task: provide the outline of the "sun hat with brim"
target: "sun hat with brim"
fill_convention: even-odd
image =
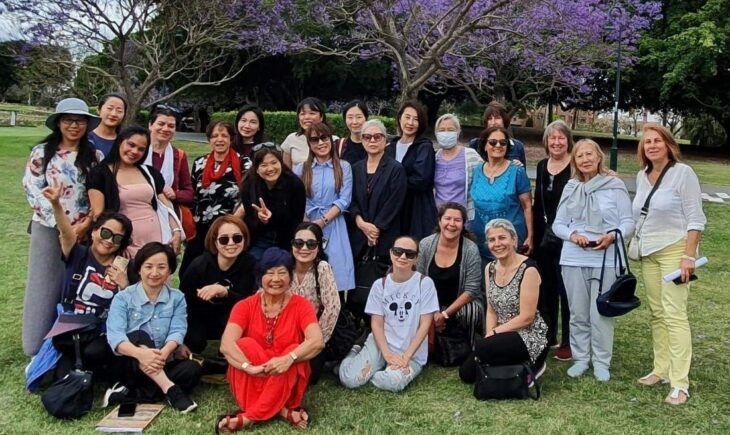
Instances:
[[[54,130],[58,119],[64,115],[82,115],[88,118],[87,132],[97,127],[100,122],[100,118],[90,113],[87,105],[83,100],[76,98],[69,98],[62,100],[57,104],[55,112],[48,117],[45,124],[49,129]]]

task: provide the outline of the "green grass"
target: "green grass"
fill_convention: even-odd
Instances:
[[[730,432],[730,396],[726,379],[730,369],[730,336],[728,332],[730,299],[727,283],[730,279],[730,226],[730,206],[706,204],[705,209],[709,222],[702,244],[702,254],[711,258],[711,263],[699,272],[700,279],[692,289],[689,306],[694,348],[693,366],[690,375],[692,397],[686,407],[674,408],[662,403],[667,387],[642,388],[634,381],[651,369],[651,344],[648,310],[645,305],[617,321],[611,382],[597,383],[590,374],[578,380],[569,379],[564,372],[570,365],[550,360],[542,384],[543,398],[536,402],[478,402],[471,396],[471,387],[460,383],[456,369],[429,368],[402,394],[390,394],[367,387],[352,392],[340,387],[333,377],[325,376],[321,384],[308,391],[305,401],[315,419],[310,433],[425,433],[572,434],[613,433],[617,434],[726,433]],[[41,405],[39,396],[24,392],[23,369],[29,360],[22,353],[20,341],[20,318],[26,272],[28,237],[25,231],[30,213],[22,191],[20,180],[31,144],[45,133],[42,129],[0,129],[0,177],[4,188],[0,189],[0,241],[0,274],[3,278],[0,295],[0,373],[0,433],[16,434],[35,433],[72,434],[89,433],[106,412],[98,407],[102,390],[98,390],[94,410],[87,416],[74,422],[60,422],[47,415]],[[211,433],[216,414],[236,409],[226,386],[201,385],[193,396],[201,407],[193,414],[182,416],[167,408],[150,428],[148,433]],[[276,421],[255,426],[255,433],[295,433],[284,422]],[[644,291],[641,287],[638,294],[645,303]],[[189,145],[198,147],[204,153],[205,145]]]

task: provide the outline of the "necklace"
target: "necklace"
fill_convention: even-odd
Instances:
[[[278,304],[278,308],[277,313],[273,317],[269,317],[266,312],[273,312],[276,306],[271,306],[270,310],[265,298],[263,296],[261,297],[263,304],[263,311],[266,323],[266,332],[265,341],[268,347],[269,346],[273,345],[273,338],[274,330],[278,321],[283,305],[284,301]]]

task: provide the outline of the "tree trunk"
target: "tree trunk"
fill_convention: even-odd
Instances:
[[[426,92],[422,92],[419,97],[420,101],[423,102],[426,107],[427,111],[427,118],[428,125],[426,130],[431,131],[434,126],[435,122],[438,117],[438,113],[441,105],[445,98],[445,94],[435,94]]]

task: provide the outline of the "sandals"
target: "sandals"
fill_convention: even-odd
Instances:
[[[650,373],[638,379],[638,383],[645,386],[651,386],[668,384],[669,380],[653,373]]]
[[[665,399],[665,402],[672,405],[681,405],[685,404],[688,400],[690,396],[686,388],[676,387],[672,387],[670,392]]]
[[[302,407],[296,407],[298,408],[288,409],[286,414],[285,419],[291,426],[297,429],[304,429],[308,427],[312,422],[311,417],[306,408]],[[295,420],[294,413],[299,413],[299,420]],[[301,426],[302,421],[303,422],[307,423],[303,426]]]
[[[244,412],[240,411],[234,414],[227,414],[219,415],[216,421],[215,426],[215,434],[226,433],[233,433],[243,429],[252,425],[254,423],[250,421],[248,425],[244,423],[243,413]],[[230,421],[236,418],[236,424],[232,429],[230,426]],[[221,428],[221,422],[225,422]]]

